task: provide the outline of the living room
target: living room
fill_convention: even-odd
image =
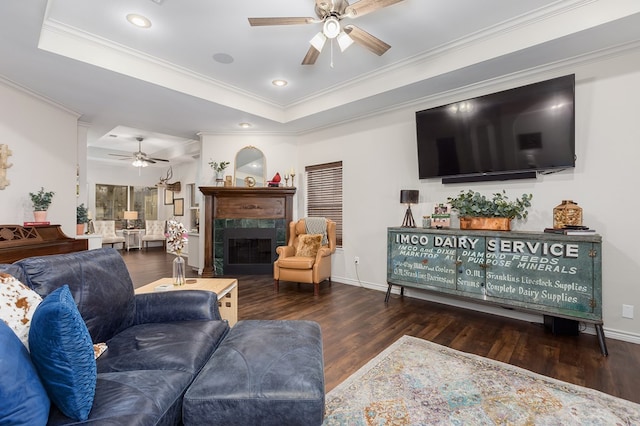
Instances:
[[[457,86],[452,82],[441,91],[409,103],[389,104],[385,110],[304,132],[289,132],[284,124],[281,132],[233,132],[198,128],[201,150],[199,160],[173,167],[174,180],[210,186],[213,176],[207,163],[212,160],[233,161],[238,150],[246,146],[256,146],[266,154],[268,178],[293,167],[297,170],[294,218],[305,217],[305,184],[303,171],[306,166],[336,161],[343,161],[344,204],[343,208],[344,242],[332,257],[332,279],[337,282],[379,290],[381,302],[386,288],[386,240],[388,227],[400,225],[406,207],[398,201],[402,189],[419,189],[420,201],[411,207],[416,218],[432,213],[433,206],[469,188],[488,194],[504,189],[511,197],[532,192],[533,198],[528,219],[511,224],[515,230],[540,231],[551,225],[553,208],[565,199],[575,199],[584,210],[584,223],[598,232],[603,240],[602,273],[604,329],[607,338],[640,344],[640,319],[622,317],[622,305],[635,305],[640,299],[640,289],[634,280],[640,273],[636,244],[640,234],[635,226],[626,224],[627,213],[640,207],[637,193],[636,158],[640,156],[639,131],[636,122],[640,109],[640,101],[633,95],[640,90],[640,41],[636,40],[569,59],[560,55],[556,61],[515,71],[505,67],[503,75]],[[527,84],[566,74],[576,74],[576,168],[525,180],[442,185],[439,180],[419,180],[416,155],[415,111]],[[42,187],[57,192],[49,213],[50,221],[61,224],[68,236],[75,234],[75,208],[78,200],[91,200],[90,190],[95,183],[155,185],[164,171],[160,169],[137,170],[131,167],[109,168],[86,163],[86,144],[90,123],[79,119],[82,114],[41,96],[37,87],[23,87],[2,76],[0,83],[0,141],[11,149],[7,174],[11,184],[1,191],[0,224],[20,224],[33,218],[27,194]],[[422,298],[523,319],[541,322],[541,317],[466,303],[408,289],[404,297]],[[77,164],[81,175],[80,196],[76,196]],[[481,76],[483,69],[480,63],[475,69]],[[167,218],[170,207],[161,206]],[[358,266],[353,262],[356,256],[361,260]],[[80,90],[69,83],[69,90]],[[440,62],[433,67],[446,67]]]

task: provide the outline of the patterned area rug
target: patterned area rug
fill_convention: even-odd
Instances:
[[[326,395],[326,412],[324,425],[581,425],[640,425],[640,405],[596,391],[543,376],[514,366],[458,351],[410,336],[405,335]]]

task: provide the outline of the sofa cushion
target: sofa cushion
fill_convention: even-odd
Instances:
[[[50,398],[65,415],[76,420],[86,420],[93,402],[97,375],[93,346],[89,333],[70,293],[69,288],[65,285],[48,295],[40,304],[34,314],[29,336],[32,360]]]
[[[89,416],[88,422],[92,424],[109,425],[174,425],[181,424],[182,395],[191,382],[193,376],[188,373],[178,371],[156,370],[137,371],[115,372],[98,374],[94,404]],[[60,412],[56,407],[52,407],[48,425],[62,425],[71,423],[70,419]]]
[[[298,237],[298,243],[296,249],[296,256],[309,257],[315,257],[321,245],[322,238],[322,234],[303,234]]]
[[[2,381],[0,388],[0,425],[42,425],[46,423],[49,413],[50,401],[26,349],[15,334],[4,322],[0,320],[0,377]]]
[[[13,264],[0,264],[0,272],[3,273],[7,273],[11,275],[17,279],[17,280],[22,282],[25,283],[26,281],[26,277],[22,269],[22,268],[17,265]]]
[[[11,275],[4,273],[0,273],[0,320],[3,320],[15,333],[28,350],[28,336],[32,318],[37,306],[41,303],[42,299],[38,294],[23,284]]]
[[[97,368],[99,373],[139,370],[173,370],[186,372],[195,375],[203,366],[228,332],[229,328],[227,321],[183,321],[167,323],[150,323],[133,326],[115,336],[107,342],[108,349],[97,361]]]
[[[120,253],[112,248],[99,249],[67,254],[33,257],[21,260],[15,263],[22,267],[28,277],[25,283],[43,297],[66,283],[70,290],[94,342],[104,342],[133,324],[135,316],[135,305],[133,285],[128,271]]]

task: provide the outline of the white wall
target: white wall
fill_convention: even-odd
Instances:
[[[420,204],[412,207],[415,219],[431,213],[434,203],[442,202],[463,190],[472,189],[488,194],[505,189],[512,199],[528,192],[534,193],[528,221],[513,221],[513,229],[540,231],[547,226],[552,226],[552,209],[564,199],[576,200],[584,210],[584,223],[598,231],[603,236],[603,308],[605,329],[609,336],[640,342],[640,262],[636,245],[640,235],[634,215],[639,208],[637,164],[640,157],[640,99],[637,95],[640,91],[640,51],[605,61],[504,82],[482,89],[482,93],[470,91],[454,98],[422,103],[408,108],[313,133],[300,139],[298,166],[342,160],[344,192],[344,248],[334,256],[332,277],[337,281],[386,290],[386,227],[401,225],[405,209],[399,202],[400,189],[420,189]],[[533,82],[570,73],[576,73],[576,145],[577,165],[575,169],[530,180],[443,185],[439,180],[418,180],[414,111]],[[621,318],[622,304],[636,305],[638,314],[634,320]],[[406,293],[441,301],[456,302],[414,290]],[[472,305],[479,309],[505,314],[499,310]],[[360,264],[356,273],[353,256],[359,256]]]
[[[0,224],[21,224],[26,221],[34,221],[29,193],[38,191],[42,187],[55,193],[47,218],[52,224],[60,224],[65,234],[73,237],[76,232],[76,204],[77,124],[78,114],[39,97],[0,78],[0,143],[8,145],[13,154],[7,161],[12,165],[6,172],[11,185],[0,191]]]
[[[284,172],[290,170],[292,166],[297,170],[301,169],[298,165],[298,154],[297,137],[282,135],[267,135],[249,132],[245,134],[225,134],[201,133],[202,147],[201,160],[202,172],[198,185],[215,186],[215,176],[208,163],[212,161],[229,161],[230,165],[225,171],[225,175],[233,175],[236,154],[241,149],[248,146],[253,146],[261,150],[266,158],[266,170],[265,177],[268,182],[278,171],[282,177],[282,181],[284,185]],[[295,182],[298,187],[302,179],[301,175],[296,175]],[[296,199],[301,200],[301,191],[297,190]],[[296,217],[297,211],[294,205],[294,217]]]

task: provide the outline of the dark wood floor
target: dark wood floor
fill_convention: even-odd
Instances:
[[[239,319],[302,319],[318,321],[323,331],[326,388],[328,392],[405,333],[462,351],[472,353],[515,365],[551,377],[602,391],[640,404],[640,346],[608,338],[609,357],[601,356],[596,336],[583,333],[576,337],[554,336],[540,325],[395,295],[386,306],[382,292],[334,282],[331,287],[326,283],[322,284],[319,298],[314,298],[312,285],[281,283],[279,294],[273,291],[271,275],[237,276],[239,283]],[[137,288],[161,277],[171,275],[171,256],[152,248],[145,252],[135,251],[122,253]]]

